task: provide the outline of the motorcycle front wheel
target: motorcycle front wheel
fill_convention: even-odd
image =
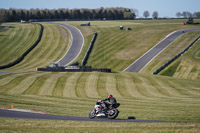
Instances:
[[[95,110],[93,110],[89,113],[89,117],[90,119],[94,119],[96,116]]]

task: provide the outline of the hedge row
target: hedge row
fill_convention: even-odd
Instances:
[[[154,72],[153,73],[155,76],[157,74],[164,69],[170,64],[174,61],[179,57],[184,54],[188,49],[189,51],[190,46],[191,48],[195,42],[199,39],[200,39],[200,36],[198,37],[186,48],[180,53],[176,55],[176,56],[171,59],[166,63]]]
[[[14,61],[8,64],[1,66],[0,65],[0,69],[3,69],[11,67],[21,62],[25,57],[27,55],[35,48],[40,41],[42,37],[44,27],[42,26],[44,25],[39,24],[41,28],[40,30],[40,34],[39,34],[38,38],[34,44],[26,51],[18,58]]]

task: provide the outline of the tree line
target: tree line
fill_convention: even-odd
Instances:
[[[176,15],[177,18],[190,18],[191,17],[196,18],[200,18],[200,12],[195,12],[192,14],[193,13],[186,11],[182,11],[184,12],[177,12]]]
[[[131,19],[135,19],[136,16],[132,9],[126,8],[109,8],[89,9],[44,9],[32,9],[28,10],[22,9],[15,9],[9,8],[11,9],[0,9],[0,22],[16,22],[22,20],[29,21],[27,20],[34,19],[59,19],[78,20],[101,20],[105,19],[110,20],[120,20]]]

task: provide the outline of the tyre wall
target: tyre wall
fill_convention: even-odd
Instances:
[[[97,32],[95,32],[92,39],[89,47],[82,61],[82,64],[80,65],[85,66],[85,64],[86,64],[90,54],[92,50],[94,44],[97,37]]]

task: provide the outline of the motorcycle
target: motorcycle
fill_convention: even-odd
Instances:
[[[112,104],[108,105],[108,108],[107,109],[103,109],[106,108],[103,106],[105,106],[104,102],[106,101],[101,100],[99,101],[95,104],[95,105],[93,110],[89,113],[89,118],[92,119],[93,119],[97,117],[103,118],[102,117],[106,118],[105,117],[110,119],[114,119],[118,116],[119,112],[119,110],[117,109],[120,105],[120,103]]]

